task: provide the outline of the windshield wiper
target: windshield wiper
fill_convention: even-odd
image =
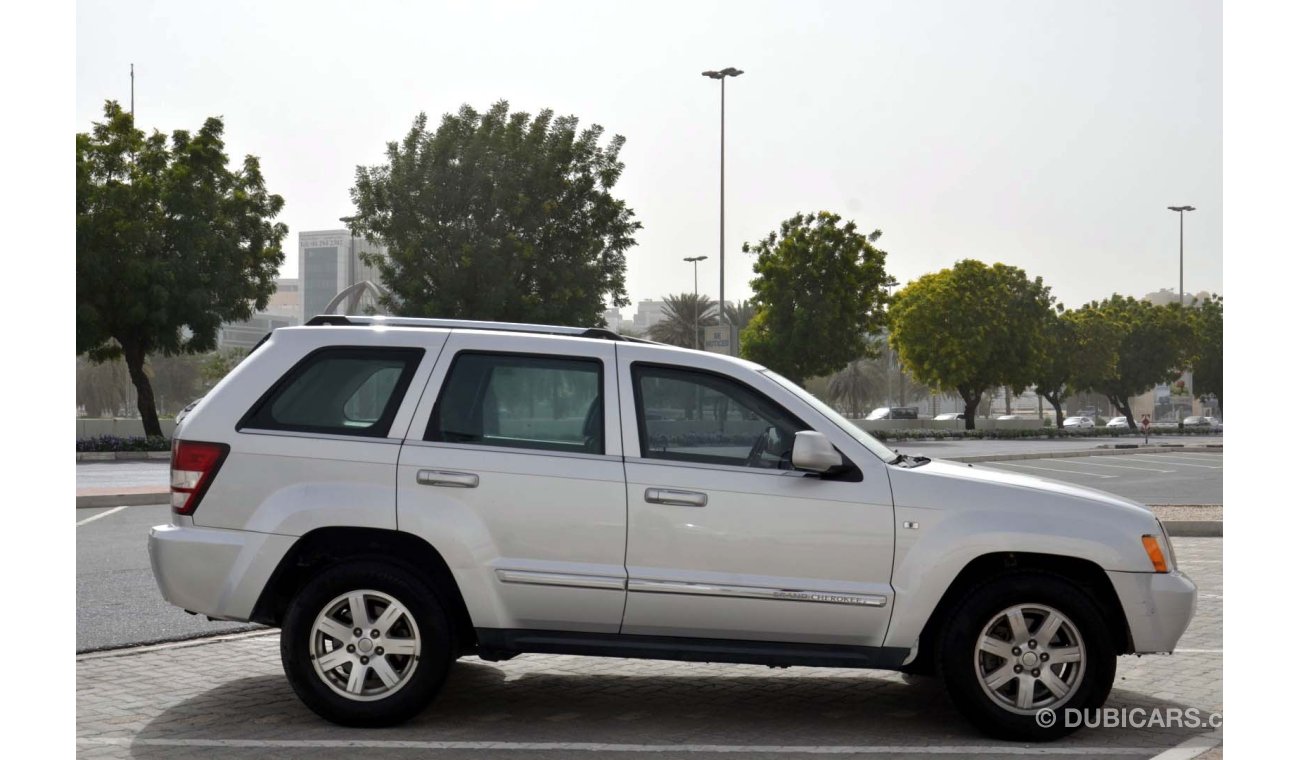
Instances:
[[[897,456],[886,464],[899,465],[911,468],[923,465],[931,461],[930,457],[908,455],[896,452]]]

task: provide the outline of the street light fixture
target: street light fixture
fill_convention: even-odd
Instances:
[[[700,256],[683,258],[683,261],[688,262],[693,264],[694,274],[694,296],[695,300],[693,308],[694,313],[695,349],[700,349],[699,318],[700,310],[698,298],[698,262],[709,258],[705,255]]]
[[[1195,211],[1194,207],[1189,205],[1185,206],[1169,206],[1168,209],[1179,213],[1180,242],[1179,249],[1179,305],[1183,306],[1184,297],[1183,274],[1183,220],[1184,212]]]
[[[737,77],[745,72],[732,66],[718,71],[704,71],[701,75],[719,81],[721,85],[720,156],[720,228],[719,233],[720,275],[719,306],[721,322],[728,327],[729,342],[729,353],[734,353],[734,341],[731,335],[731,326],[725,315],[725,81],[727,77]]]

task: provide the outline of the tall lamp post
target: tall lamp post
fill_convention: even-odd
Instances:
[[[698,299],[698,262],[709,258],[705,255],[683,258],[683,261],[693,264],[694,274],[694,294],[695,300],[693,308],[694,310],[695,348],[700,349],[699,320],[700,307]]]
[[[721,86],[720,155],[720,227],[719,231],[720,277],[719,306],[721,323],[728,326],[729,344],[729,354],[735,354],[735,349],[731,326],[725,314],[725,78],[730,77],[737,77],[745,72],[732,67],[728,67],[719,71],[704,71],[701,75],[719,81]]]
[[[1183,306],[1184,297],[1183,274],[1183,220],[1184,212],[1195,211],[1194,207],[1189,205],[1185,206],[1169,206],[1168,209],[1179,213],[1180,244],[1179,247],[1179,305]]]

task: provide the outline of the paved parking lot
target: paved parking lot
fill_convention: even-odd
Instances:
[[[78,656],[77,702],[78,752],[83,757],[183,758],[192,756],[254,758],[486,758],[633,757],[679,758],[738,757],[750,759],[813,755],[904,757],[933,754],[968,756],[1152,757],[1186,742],[1217,743],[1217,734],[1186,727],[1090,728],[1049,746],[994,742],[971,729],[949,704],[937,681],[880,671],[693,664],[526,654],[509,662],[489,663],[470,657],[457,664],[441,698],[413,722],[394,729],[364,731],[336,727],[317,718],[296,700],[280,669],[276,632]],[[1123,708],[1199,710],[1203,717],[1222,709],[1222,539],[1174,539],[1180,567],[1201,586],[1198,612],[1174,656],[1122,657],[1109,705]]]
[[[1121,456],[1087,456],[990,462],[978,465],[1070,482],[1118,494],[1145,504],[1223,504],[1223,457],[1221,453],[1200,452],[1132,453]]]

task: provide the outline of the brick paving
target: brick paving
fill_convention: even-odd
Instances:
[[[529,654],[500,664],[469,657],[457,663],[443,693],[430,708],[405,726],[381,730],[346,729],[324,722],[301,705],[284,679],[278,656],[278,634],[264,633],[79,656],[77,666],[77,732],[79,757],[182,758],[192,757],[305,758],[541,758],[617,756],[767,758],[829,754],[840,756],[913,757],[919,754],[1101,757],[1154,755],[1207,731],[1185,727],[1086,729],[1050,746],[997,743],[974,731],[950,706],[938,681],[881,671],[696,664]],[[1222,710],[1222,539],[1175,539],[1179,566],[1201,586],[1197,615],[1174,656],[1122,657],[1109,706],[1125,708],[1194,708],[1204,715]]]

